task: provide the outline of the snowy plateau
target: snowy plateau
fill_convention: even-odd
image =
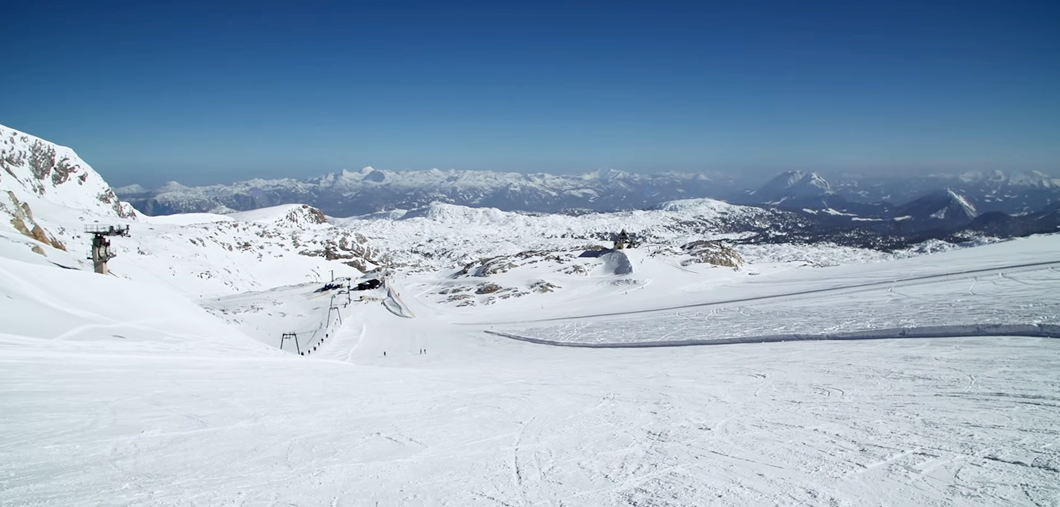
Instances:
[[[1057,233],[1002,240],[981,234],[959,244],[933,240],[884,251],[818,242],[746,242],[748,231],[773,225],[782,212],[703,199],[676,200],[647,210],[572,215],[521,213],[440,203],[346,218],[330,217],[308,205],[290,204],[234,213],[145,216],[117,198],[101,176],[71,150],[5,127],[0,131],[0,505],[598,506],[897,505],[1060,506],[1060,241]],[[111,238],[110,275],[93,274],[86,226],[129,226],[130,235]],[[621,230],[633,233],[624,249],[613,248]]]

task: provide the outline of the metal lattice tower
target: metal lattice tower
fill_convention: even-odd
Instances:
[[[92,260],[95,272],[101,274],[108,274],[108,261],[116,256],[115,254],[110,251],[110,243],[109,236],[129,236],[129,225],[121,226],[94,224],[90,224],[85,226],[85,232],[93,235],[91,253],[88,259]]]

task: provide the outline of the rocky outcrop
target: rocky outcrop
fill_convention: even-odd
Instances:
[[[39,224],[34,219],[32,211],[28,203],[20,202],[13,192],[8,191],[7,195],[10,205],[0,201],[0,212],[5,213],[10,216],[10,224],[20,233],[34,239],[40,242],[61,250],[66,250],[65,245],[60,241],[50,234]],[[40,253],[45,253],[41,249]]]
[[[124,219],[135,219],[135,211],[131,205],[122,202],[101,176],[70,149],[0,125],[0,189],[12,192],[23,202],[31,202],[38,199],[45,200],[74,209],[79,209],[101,215]]]
[[[486,258],[465,264],[462,269],[452,276],[457,277],[467,276],[480,277],[487,277],[507,272],[519,266],[549,261],[563,264],[571,261],[575,256],[570,252],[556,252],[532,250],[528,250],[516,254]]]
[[[681,246],[681,249],[691,257],[682,261],[682,265],[686,266],[697,263],[705,263],[717,266],[736,268],[737,269],[745,263],[741,255],[730,247],[718,241],[711,241],[701,240],[688,243]]]
[[[338,260],[363,272],[367,272],[378,266],[386,264],[386,260],[382,254],[371,247],[364,236],[356,233],[335,229],[335,233],[325,241],[308,245],[297,252],[301,255],[322,257],[328,260]],[[296,248],[302,246],[294,234],[293,239]]]
[[[9,227],[18,233],[58,249],[88,249],[88,241],[82,233],[84,224],[93,222],[110,223],[136,219],[137,215],[131,205],[121,202],[102,177],[70,149],[0,125],[0,229]],[[40,215],[41,209],[49,211],[46,215]],[[34,210],[40,213],[34,217]]]

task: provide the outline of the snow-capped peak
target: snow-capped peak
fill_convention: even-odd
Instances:
[[[1033,171],[1014,175],[1009,180],[1011,185],[1017,186],[1046,189],[1053,188],[1060,188],[1060,179],[1055,179],[1039,171]]]
[[[227,214],[234,220],[272,225],[284,228],[305,229],[312,228],[327,223],[326,217],[320,210],[304,204],[288,204],[267,208],[263,208],[251,211],[231,213]]]
[[[1009,173],[999,170],[987,172],[972,171],[959,174],[957,180],[964,185],[987,184],[992,188],[1005,187],[1005,186],[1022,188],[1051,189],[1060,188],[1060,180],[1039,171],[1031,171],[1020,173]]]
[[[816,172],[806,173],[799,171],[791,171],[780,174],[752,194],[761,202],[776,202],[824,196],[831,193],[830,184]]]
[[[800,185],[819,188],[825,191],[831,191],[830,186],[827,181],[816,172],[813,172],[803,177],[800,181]]]
[[[722,201],[706,198],[700,198],[698,199],[688,199],[671,201],[661,204],[659,209],[664,211],[685,212],[691,212],[695,214],[701,214],[704,212],[723,213],[742,208]]]
[[[148,189],[138,184],[133,184],[120,187],[114,188],[115,193],[127,195],[141,194],[149,192]]]
[[[729,182],[695,173],[634,174],[611,169],[576,175],[440,169],[422,170],[381,170],[369,166],[359,170],[345,170],[302,181],[288,179],[244,181],[231,184],[155,191],[151,193],[131,192],[125,195],[140,209],[151,215],[208,211],[220,205],[242,210],[271,206],[283,203],[305,203],[317,207],[332,216],[357,216],[389,209],[409,209],[422,208],[435,201],[469,206],[540,212],[560,212],[573,209],[609,210],[653,207],[668,200],[713,195],[726,192]]]
[[[180,191],[189,189],[190,188],[176,181],[169,181],[164,184],[157,190],[162,191]]]

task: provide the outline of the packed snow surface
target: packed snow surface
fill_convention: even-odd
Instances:
[[[898,261],[824,268],[780,266],[756,276],[721,269],[684,272],[684,284],[663,291],[665,268],[631,254],[642,267],[629,275],[584,276],[579,297],[548,293],[476,309],[446,307],[426,297],[429,287],[448,278],[425,274],[398,276],[390,283],[416,318],[399,318],[377,303],[385,294],[340,306],[342,323],[324,314],[335,294],[313,292],[314,285],[283,287],[210,301],[209,314],[167,287],[0,259],[3,333],[0,337],[0,432],[0,502],[15,505],[279,505],[874,505],[878,504],[1051,505],[1059,496],[1060,452],[1056,447],[1060,409],[1060,339],[1010,337],[779,343],[644,349],[575,349],[526,343],[484,333],[493,328],[542,328],[560,339],[593,339],[567,321],[609,327],[622,339],[656,340],[680,336],[724,336],[785,326],[802,330],[864,327],[866,320],[908,317],[939,323],[965,323],[970,316],[961,305],[984,310],[986,319],[1056,322],[1056,237],[1040,237]],[[278,351],[280,331],[308,331],[324,325],[329,335],[310,356]],[[946,273],[929,281],[848,291],[840,288]],[[712,313],[712,301],[736,297],[759,298]],[[822,289],[814,298],[775,296]],[[518,322],[545,318],[561,319],[548,326]],[[664,308],[701,303],[709,306],[673,311]],[[233,328],[221,319],[243,320]]]
[[[652,298],[656,307],[632,308],[620,301],[595,313],[583,316],[527,318],[525,323],[504,326],[507,335],[563,344],[622,345],[641,343],[671,344],[792,335],[833,334],[947,326],[1048,325],[1060,330],[1060,298],[1050,292],[1060,287],[1060,260],[1048,250],[1060,246],[1056,241],[1007,242],[931,256],[899,260],[887,264],[833,267],[826,278],[819,278],[820,272],[790,270],[763,278],[731,281],[713,286],[656,278],[651,281],[671,287],[671,292],[700,293],[704,296],[694,302],[678,301],[662,294]]]

